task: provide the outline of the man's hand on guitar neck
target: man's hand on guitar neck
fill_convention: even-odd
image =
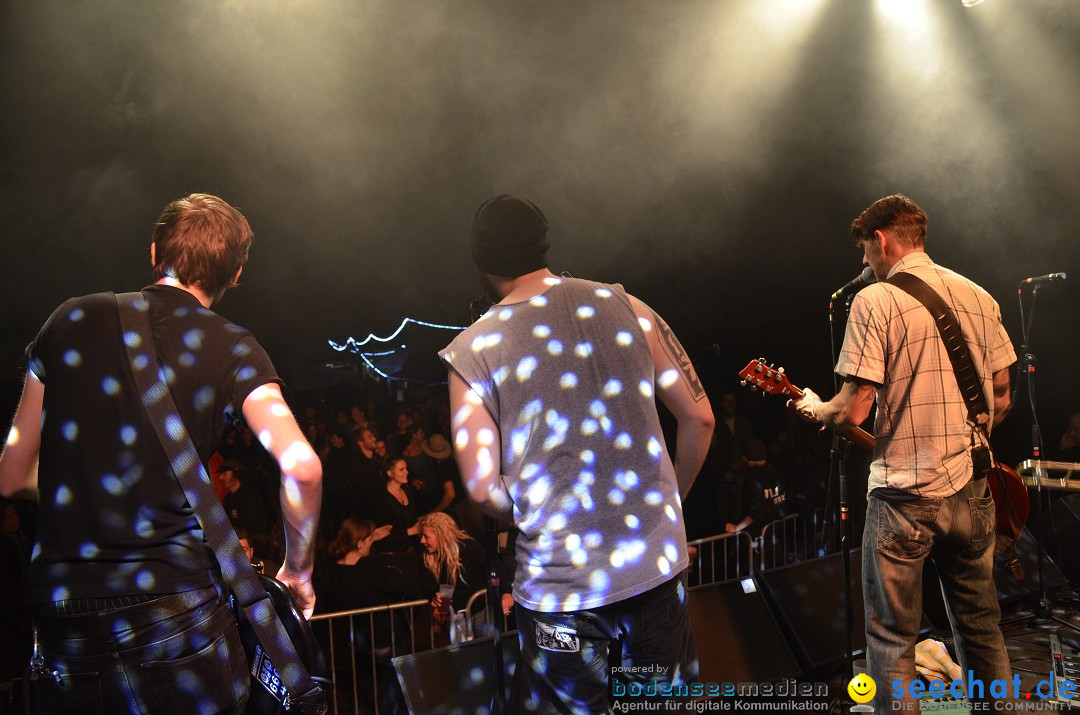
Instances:
[[[804,388],[802,396],[796,399],[789,399],[787,405],[792,408],[805,420],[812,422],[819,422],[817,411],[823,403],[820,397],[810,388]]]
[[[848,377],[844,382],[839,392],[830,401],[822,401],[820,397],[809,388],[805,388],[801,397],[789,401],[789,406],[793,407],[803,419],[839,429],[856,427],[866,420],[875,399],[876,387],[873,383]]]

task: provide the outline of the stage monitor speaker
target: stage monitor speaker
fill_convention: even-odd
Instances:
[[[396,657],[393,661],[409,712],[413,715],[423,715],[429,713],[475,713],[489,711],[495,689],[493,639],[487,638],[463,644],[448,646],[415,654]],[[506,702],[509,703],[510,687],[519,651],[517,631],[504,634],[502,641]]]
[[[1080,495],[1068,495],[1055,500],[1048,511],[1043,514],[1035,532],[1035,538],[1043,539],[1044,551],[1058,566],[1070,583],[1080,584],[1080,551],[1075,547],[1080,541]]]
[[[732,682],[773,682],[800,675],[801,670],[780,628],[770,613],[756,580],[749,577],[741,581],[712,584],[693,588],[689,592],[690,619],[699,658],[701,682],[709,683]]]
[[[842,554],[835,554],[801,563],[765,570],[758,574],[767,596],[806,675],[827,672],[844,661],[847,647]],[[850,551],[851,567],[851,592],[854,615],[852,646],[856,654],[865,652],[865,625],[861,580],[861,548]]]

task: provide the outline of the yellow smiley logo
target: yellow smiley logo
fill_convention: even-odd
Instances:
[[[860,673],[853,678],[849,683],[847,689],[849,695],[855,703],[863,704],[872,700],[876,692],[876,684],[872,678],[864,673]]]

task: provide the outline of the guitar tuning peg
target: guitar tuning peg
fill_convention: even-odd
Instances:
[[[740,380],[740,385],[744,387],[745,387],[748,385],[747,380],[743,379],[744,380]]]
[[[782,374],[785,372],[785,368],[781,366],[782,367],[778,368],[778,373]]]

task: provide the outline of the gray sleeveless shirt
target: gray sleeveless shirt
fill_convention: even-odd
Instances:
[[[641,325],[622,287],[562,277],[545,292],[521,303],[496,305],[440,353],[441,358],[477,393],[499,427],[502,444],[502,475],[515,506],[515,521],[518,529],[514,599],[529,609],[546,612],[587,610],[632,597],[675,577],[687,564],[685,530],[674,469],[661,432],[654,394],[655,365]]]

